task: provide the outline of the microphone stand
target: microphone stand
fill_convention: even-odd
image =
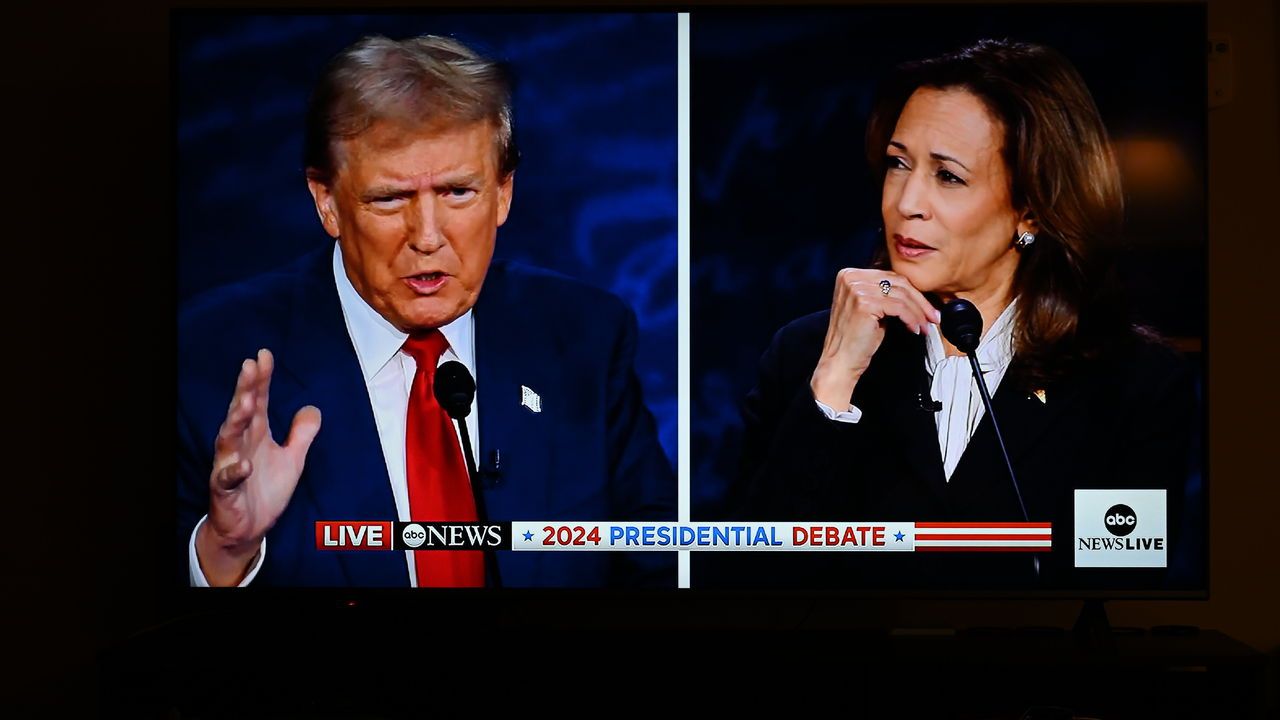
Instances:
[[[976,354],[966,353],[970,361],[974,378],[977,382],[980,395],[993,429],[1004,460],[1009,473],[1020,509],[1025,521],[1030,522],[1015,474],[995,415],[993,411],[991,399]],[[1038,554],[1033,554],[1033,561],[1036,575],[1039,576],[1040,566]]]
[[[942,310],[941,330],[945,338],[969,358],[973,376],[977,384],[984,407],[989,418],[1009,474],[1024,521],[1030,522],[1017,479],[994,412],[990,396],[976,353],[980,341],[983,321],[980,311],[969,301],[957,298],[946,303]],[[1036,577],[1040,576],[1040,566],[1038,554],[1033,554],[1033,561]]]
[[[457,423],[477,517],[480,523],[488,523],[488,517],[480,474],[477,469],[466,417],[470,414],[476,391],[475,381],[470,372],[460,361],[447,361],[437,368],[432,391],[441,408]],[[496,554],[492,549],[486,547],[481,550],[484,554],[485,573],[491,587],[501,588],[502,584]]]
[[[466,464],[478,519],[483,523],[488,521],[488,517],[480,475],[477,470],[467,423],[464,418],[454,418],[461,436]],[[502,588],[500,572],[496,557],[492,550],[485,548],[484,553],[486,571],[493,588]]]

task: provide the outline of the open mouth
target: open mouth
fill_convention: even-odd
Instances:
[[[449,276],[442,272],[427,272],[403,278],[407,285],[415,292],[421,295],[428,295],[437,292],[447,281]]]

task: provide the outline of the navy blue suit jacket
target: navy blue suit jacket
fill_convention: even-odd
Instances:
[[[277,359],[270,392],[269,419],[277,441],[284,439],[295,413],[308,403],[321,409],[323,421],[292,499],[268,535],[265,559],[253,586],[409,586],[407,567],[403,552],[320,552],[315,549],[314,523],[319,520],[396,520],[397,513],[367,391],[343,317],[332,272],[332,248],[328,245],[281,270],[205,294],[184,307],[179,318],[178,443],[178,542],[185,579],[187,543],[197,522],[207,511],[214,439],[226,413],[241,362],[265,346]],[[547,271],[496,261],[491,265],[474,311],[478,405],[482,408],[477,461],[483,463],[493,449],[501,452],[501,478],[484,492],[490,520],[675,520],[676,479],[657,439],[654,420],[644,405],[633,365],[637,333],[634,314],[614,295]],[[627,586],[675,586],[674,553],[501,552],[496,555],[506,587]],[[534,389],[543,400],[538,414],[521,405],[521,385]]]

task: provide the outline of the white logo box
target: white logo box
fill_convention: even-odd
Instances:
[[[1166,567],[1168,539],[1166,489],[1076,489],[1074,493],[1074,567],[1142,568]],[[1118,505],[1124,505],[1133,511],[1136,522],[1131,525],[1118,525],[1117,530],[1128,530],[1127,535],[1107,529],[1106,518],[1110,510]]]

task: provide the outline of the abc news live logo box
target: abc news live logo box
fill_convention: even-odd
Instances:
[[[1161,489],[1107,490],[1093,489],[1076,489],[1074,499],[1075,521],[1074,567],[1149,568],[1167,566],[1167,549],[1168,541],[1166,503],[1166,491]]]

